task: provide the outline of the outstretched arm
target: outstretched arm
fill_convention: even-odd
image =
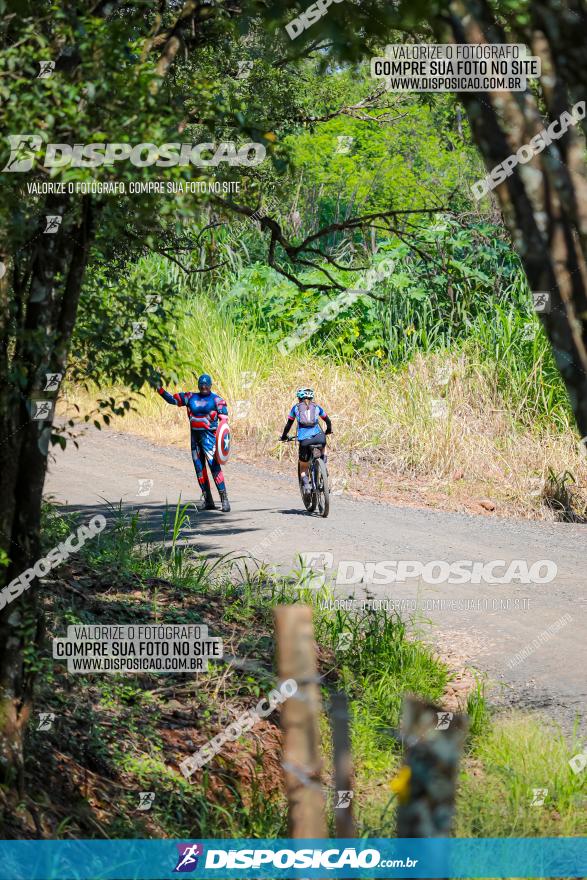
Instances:
[[[171,394],[161,387],[160,386],[157,390],[166,402],[172,405],[179,406],[185,406],[186,404],[185,393],[183,392],[177,393],[173,395]]]
[[[286,440],[288,436],[290,430],[295,420],[295,419],[289,416],[285,425],[280,440]]]
[[[287,421],[285,425],[282,433],[281,440],[286,440],[289,432],[296,418],[295,404],[290,411]]]

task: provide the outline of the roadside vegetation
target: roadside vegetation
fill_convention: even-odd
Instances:
[[[579,439],[568,399],[518,257],[497,214],[478,208],[468,190],[482,169],[457,118],[453,97],[404,95],[393,97],[394,124],[348,118],[328,120],[311,133],[302,128],[285,140],[290,163],[288,180],[267,174],[255,190],[256,218],[238,217],[226,223],[211,209],[206,220],[213,228],[197,249],[189,242],[200,235],[196,226],[185,229],[187,243],[179,261],[146,249],[124,274],[113,277],[99,266],[88,276],[68,374],[70,398],[88,412],[100,397],[103,411],[112,412],[107,399],[127,400],[130,387],[120,369],[134,363],[135,390],[143,384],[143,397],[135,394],[134,412],[113,420],[117,430],[133,431],[159,442],[185,443],[183,414],[170,411],[149,389],[160,374],[174,388],[193,389],[198,372],[210,372],[228,401],[238,457],[278,463],[280,456],[295,454],[276,443],[297,386],[311,384],[333,420],[331,459],[337,487],[406,503],[534,518],[584,520],[587,514],[587,454]],[[397,213],[367,231],[330,232],[326,239],[330,260],[317,252],[293,278],[286,260],[280,264],[290,279],[268,264],[270,221],[297,242],[321,227],[335,226],[354,214],[371,215],[391,209]],[[345,72],[333,76],[328,85],[339,100],[357,100],[370,86],[362,68],[355,81]],[[370,287],[367,293],[323,322],[320,313],[344,290]],[[278,345],[317,319],[316,330],[285,355]],[[384,261],[394,268],[371,286],[365,279]],[[144,337],[133,340],[132,327],[142,321]],[[98,334],[104,343],[97,352],[91,342]],[[323,290],[325,282],[338,284],[338,289]]]
[[[51,730],[39,730],[31,723],[25,771],[28,792],[11,817],[5,836],[30,838],[269,837],[286,835],[278,712],[257,724],[251,733],[229,744],[188,782],[177,765],[274,686],[272,605],[311,597],[294,574],[277,580],[249,556],[212,559],[193,552],[183,541],[197,529],[197,513],[181,505],[161,512],[166,544],[153,543],[135,515],[112,509],[107,529],[41,584],[47,636],[38,652],[28,652],[28,669],[39,672],[39,691],[35,711],[56,714]],[[398,726],[402,692],[410,691],[442,704],[452,673],[423,643],[409,634],[408,622],[393,614],[328,612],[315,607],[315,629],[325,705],[330,691],[344,688],[350,700],[355,777],[353,806],[360,835],[393,836],[395,797],[390,787],[402,755],[393,733]],[[574,748],[537,717],[518,714],[491,717],[480,684],[464,698],[471,723],[460,780],[456,833],[464,837],[582,835],[587,831],[584,812],[577,808],[581,781],[567,766]],[[64,635],[67,624],[121,623],[207,623],[211,634],[224,638],[224,653],[238,659],[210,665],[208,673],[168,675],[71,675],[51,658],[51,637]],[[43,544],[47,549],[68,534],[77,520],[55,507],[45,508]],[[325,718],[322,738],[325,761],[324,784],[329,789],[329,733]],[[530,807],[533,788],[549,788],[544,807]],[[139,791],[156,793],[151,809],[138,811]],[[341,633],[350,635],[350,650],[339,650]]]
[[[298,386],[311,383],[333,421],[334,433],[330,446],[330,468],[336,489],[378,496],[403,504],[484,512],[480,502],[489,500],[498,514],[535,518],[581,520],[587,514],[587,457],[581,453],[562,384],[554,369],[548,345],[537,320],[525,301],[480,315],[467,336],[453,346],[425,351],[415,346],[405,362],[374,364],[363,358],[320,354],[319,343],[305,344],[284,357],[263,333],[244,332],[239,321],[221,310],[210,297],[189,297],[172,331],[179,347],[172,368],[171,389],[192,390],[199,372],[207,370],[215,377],[217,390],[227,398],[237,460],[262,460],[279,468],[283,455],[288,460],[295,454],[277,442]],[[133,432],[158,443],[186,447],[185,413],[164,405],[152,389],[145,385],[142,395],[134,395],[133,409],[111,423],[116,430]],[[125,388],[84,388],[71,385],[62,412],[76,417],[74,404],[91,413],[97,397],[123,399]]]

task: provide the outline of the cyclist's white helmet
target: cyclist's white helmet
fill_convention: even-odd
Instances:
[[[307,398],[313,400],[314,398],[314,390],[310,388],[299,388],[296,393],[297,398],[300,400]]]

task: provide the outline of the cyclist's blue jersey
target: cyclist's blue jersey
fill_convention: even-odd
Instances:
[[[289,414],[289,419],[297,421],[297,440],[306,440],[322,432],[318,419],[327,417],[325,412],[321,406],[317,404],[313,404],[315,411],[315,423],[313,426],[305,427],[300,426],[300,408],[299,404],[295,404],[292,408]]]

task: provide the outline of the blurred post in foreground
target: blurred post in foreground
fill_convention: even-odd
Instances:
[[[397,838],[417,837],[422,838],[445,837],[451,834],[454,815],[459,762],[468,726],[468,716],[453,714],[431,703],[407,695],[404,702],[401,728],[402,738],[406,748],[404,762],[392,786],[398,795]]]
[[[276,606],[274,612],[278,673],[280,680],[294,679],[298,686],[296,693],[283,704],[281,711],[281,722],[283,730],[283,763],[289,808],[288,817],[288,833],[291,838],[327,838],[324,797],[321,781],[322,762],[320,754],[320,742],[319,721],[321,707],[316,650],[312,620],[312,608],[302,605]]]

